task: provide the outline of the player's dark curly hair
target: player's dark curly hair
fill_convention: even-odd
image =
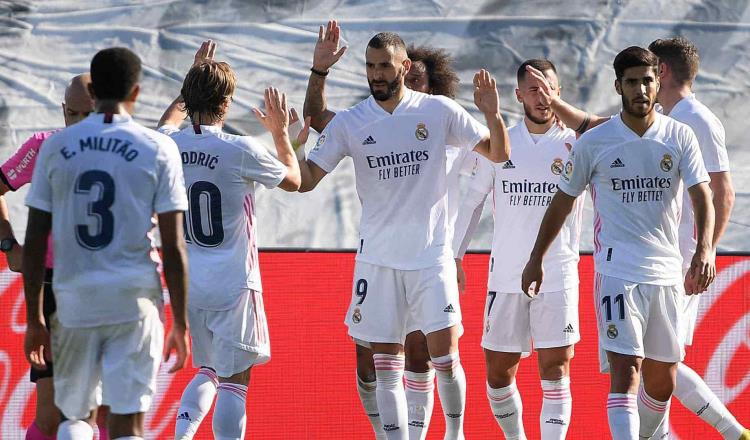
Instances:
[[[97,100],[108,100],[125,101],[139,82],[141,71],[141,62],[138,56],[127,48],[115,47],[99,51],[93,58],[90,65],[90,70],[92,81],[92,87]]]
[[[425,65],[430,87],[434,95],[440,95],[452,98],[455,98],[458,90],[459,78],[452,66],[453,58],[444,50],[426,46],[420,46],[410,45],[407,49],[407,55],[412,62],[421,62]]]
[[[185,111],[192,120],[195,115],[204,114],[216,119],[222,119],[224,115],[224,103],[232,97],[236,86],[236,76],[228,64],[224,62],[218,62],[210,60],[201,63],[192,67],[186,76],[181,90],[181,94],[184,100]]]
[[[666,39],[658,39],[652,42],[649,46],[649,50],[658,57],[660,62],[668,65],[672,71],[675,80],[683,84],[692,82],[695,78],[698,72],[700,61],[697,47],[691,42],[685,38],[681,37]]]
[[[655,74],[658,70],[658,58],[655,54],[648,50],[637,46],[631,46],[621,51],[615,58],[613,65],[617,80],[621,82],[625,70],[632,67],[653,67]]]

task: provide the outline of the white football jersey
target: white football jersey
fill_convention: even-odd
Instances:
[[[508,293],[521,292],[521,275],[536,240],[542,219],[558,187],[568,149],[565,144],[571,145],[577,138],[572,130],[553,126],[535,143],[525,123],[521,122],[508,130],[513,152],[511,160],[497,165],[481,158],[468,187],[484,196],[492,191],[494,212],[494,229],[487,290]],[[543,264],[544,278],[540,292],[555,292],[576,287],[578,282],[579,245],[584,196],[579,196],[572,211],[545,256]]]
[[[471,165],[467,159],[468,154],[471,150],[463,148],[448,146],[446,151],[447,183],[447,221],[448,229],[446,237],[446,243],[451,243],[453,239],[454,229],[458,214],[458,210],[461,203],[460,196],[461,195],[460,178],[461,174],[467,174]]]
[[[689,187],[709,180],[700,153],[697,140],[690,127],[658,113],[654,122],[641,138],[626,126],[619,115],[587,132],[576,141],[563,170],[558,188],[570,195],[579,196],[589,184],[595,212],[594,229],[595,262],[597,273],[633,282],[667,286],[682,283],[681,258],[678,245],[678,228],[682,202],[682,185]]]
[[[262,292],[258,261],[256,208],[254,195],[256,181],[271,189],[278,186],[287,174],[286,167],[251,137],[226,134],[218,127],[202,125],[198,128],[190,126],[180,131],[174,127],[161,127],[160,131],[168,133],[177,144],[181,155],[189,204],[185,225],[185,235],[188,246],[190,266],[190,306],[210,310],[225,310],[232,307],[243,292],[249,289]]]
[[[725,139],[725,129],[721,122],[711,110],[696,99],[694,94],[680,100],[673,108],[669,114],[672,118],[689,126],[696,136],[700,150],[707,172],[726,172],[730,170]],[[683,266],[689,267],[696,247],[697,241],[692,204],[688,192],[684,191],[683,209],[681,219],[679,233],[680,250],[683,258]]]
[[[372,96],[354,106],[337,114],[321,135],[308,158],[327,172],[331,172],[346,155],[352,157],[355,169],[357,191],[362,205],[357,260],[371,264],[404,270],[415,270],[432,266],[452,256],[447,220],[447,195],[446,149],[449,144],[471,150],[483,137],[488,136],[488,130],[451,99],[407,90],[402,100],[392,114],[382,109]]]
[[[52,233],[55,251],[53,284],[57,305],[57,316],[64,327],[90,327],[138,320],[161,299],[161,284],[157,268],[158,259],[149,234],[153,227],[152,214],[188,209],[178,148],[169,137],[135,123],[129,115],[98,114],[91,115],[82,121],[59,132],[44,142],[39,154],[26,204],[31,207],[52,213]]]

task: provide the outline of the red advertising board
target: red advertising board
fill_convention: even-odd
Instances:
[[[272,343],[272,361],[253,372],[248,397],[248,438],[269,439],[372,439],[369,424],[361,408],[355,387],[354,347],[346,334],[343,318],[348,304],[353,267],[353,255],[349,253],[295,252],[263,252],[261,256],[265,302]],[[686,363],[696,370],[742,422],[750,425],[750,257],[725,256],[718,259],[719,276],[712,290],[703,297],[695,345],[688,349]],[[21,278],[5,269],[3,261],[0,275],[0,439],[24,439],[25,428],[32,420],[35,400],[34,387],[28,380],[29,367],[23,356],[24,309]],[[568,439],[609,439],[605,406],[609,378],[598,372],[597,344],[592,295],[593,262],[591,256],[583,256],[580,264],[581,284],[580,307],[582,340],[577,346],[572,368],[573,417]],[[468,380],[466,419],[466,437],[473,440],[503,437],[490,412],[485,393],[485,367],[480,345],[488,255],[468,255],[464,265],[469,278],[468,288],[461,299],[466,332],[461,341],[461,358]],[[182,390],[195,371],[190,367],[170,376],[163,367],[159,377],[159,394],[147,419],[147,439],[171,439],[175,415]],[[529,438],[539,438],[538,421],[542,398],[535,360],[533,356],[522,361],[518,381],[524,404],[524,421]],[[678,439],[720,439],[707,425],[675,403],[672,416],[673,432]],[[428,439],[443,439],[442,412],[437,397]],[[211,439],[209,414],[196,439]]]

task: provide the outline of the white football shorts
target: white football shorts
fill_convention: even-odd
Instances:
[[[55,389],[55,403],[67,419],[78,420],[87,418],[92,410],[101,405],[109,405],[111,413],[121,415],[148,412],[156,387],[156,378],[162,355],[164,330],[156,304],[152,308],[145,308],[146,316],[139,320],[118,324],[80,328],[66,328],[53,316],[51,330],[55,367],[54,383]],[[101,380],[101,394],[97,389]]]
[[[420,270],[400,270],[356,261],[351,302],[346,315],[345,322],[348,327],[350,336],[356,340],[378,343],[403,343],[408,332],[419,330],[426,334],[461,324],[461,312],[457,284],[455,263],[450,259],[446,262]]]
[[[217,311],[188,307],[188,317],[192,342],[193,367],[207,367],[216,371],[217,376],[227,378],[244,371],[253,366],[264,364],[270,360],[270,345],[267,322],[264,310],[262,294],[252,290],[248,290],[239,296],[237,301],[230,309]]]
[[[484,331],[481,344],[483,348],[496,352],[519,353],[528,357],[532,348],[539,349],[563,347],[577,343],[580,339],[578,307],[579,294],[577,287],[553,292],[542,292],[532,299],[522,292],[504,293],[489,290],[485,306]]]

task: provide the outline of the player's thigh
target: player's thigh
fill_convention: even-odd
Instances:
[[[431,333],[450,328],[456,326],[459,336],[463,330],[461,326],[461,310],[456,275],[456,268],[454,262],[443,261],[436,265],[413,271],[405,271],[405,287],[409,311],[414,325],[408,330],[419,330],[426,334],[429,342]]]
[[[370,344],[363,341],[355,340],[356,367],[357,375],[362,381],[369,382],[373,382],[376,380],[373,353],[370,347]]]
[[[650,307],[647,325],[644,336],[644,350],[646,358],[665,363],[676,363],[682,361],[684,354],[684,333],[685,327],[684,318],[684,289],[682,285],[668,286],[640,285],[640,290],[650,296]]]
[[[644,357],[644,345],[643,341],[649,310],[648,296],[644,296],[635,283],[595,273],[594,297],[600,348],[604,351],[639,357]]]
[[[531,351],[530,312],[530,299],[522,293],[518,292],[508,293],[504,292],[488,291],[484,311],[484,327],[481,345],[484,349],[494,352],[511,353],[523,353],[525,358]]]
[[[136,321],[107,326],[106,339],[102,356],[102,403],[109,406],[111,415],[124,415],[142,413],[148,411],[156,388],[156,377],[160,363],[163,349],[164,331],[157,308],[153,307],[146,312],[144,317]]]
[[[207,325],[212,335],[212,357],[215,361],[213,367],[220,378],[228,378],[244,372],[253,366],[264,364],[270,360],[270,342],[262,295],[260,292],[249,290],[240,295],[237,302],[232,308],[222,311],[208,311]]]
[[[397,344],[403,344],[406,320],[408,313],[405,289],[403,281],[404,271],[384,267],[361,262],[357,262],[355,268],[351,299],[345,320],[350,337],[372,343]]]
[[[72,420],[82,420],[88,417],[90,411],[99,405],[97,389],[101,375],[101,363],[99,356],[102,345],[100,337],[100,327],[90,328],[67,328],[62,326],[53,315],[51,328],[52,348],[55,358],[56,373],[54,376],[55,404],[66,418]]]
[[[530,301],[529,317],[531,333],[535,349],[548,349],[569,346],[580,341],[578,307],[578,289],[575,287],[559,291],[541,293]]]

